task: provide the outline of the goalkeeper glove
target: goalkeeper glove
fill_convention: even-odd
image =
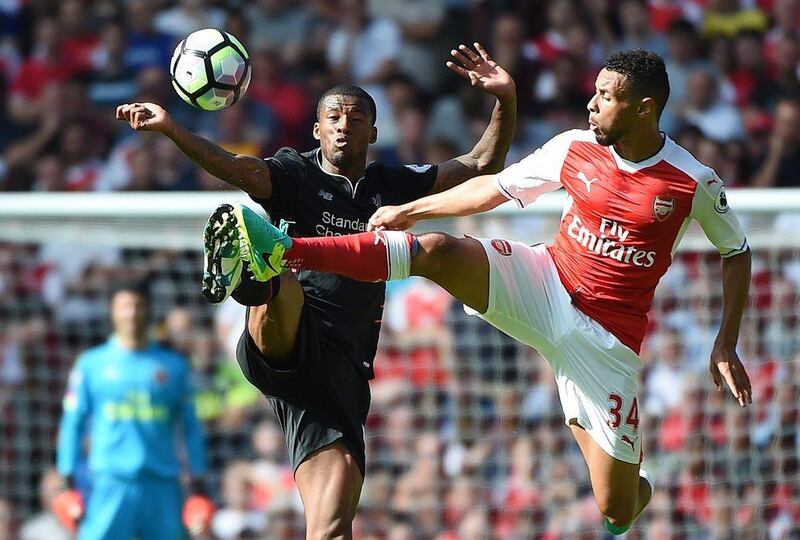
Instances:
[[[189,531],[191,535],[198,535],[208,530],[215,510],[213,502],[207,497],[203,495],[192,495],[186,499],[183,507],[182,516],[183,523]]]
[[[78,523],[83,516],[85,510],[83,498],[78,490],[72,489],[68,489],[55,496],[52,502],[52,511],[62,525],[71,532],[75,532],[77,528]]]

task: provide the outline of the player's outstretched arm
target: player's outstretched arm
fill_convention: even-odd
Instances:
[[[153,103],[145,103],[122,104],[116,108],[116,119],[128,122],[134,130],[157,131],[169,137],[187,157],[211,174],[257,198],[268,199],[272,192],[269,169],[266,161],[257,157],[231,153],[190,131],[173,120],[165,109]]]
[[[710,370],[717,389],[721,391],[725,382],[742,407],[752,402],[751,385],[749,377],[736,352],[736,348],[742,316],[747,302],[751,273],[751,254],[749,249],[742,253],[723,259],[723,314],[720,329],[711,354]]]
[[[474,43],[474,50],[462,44],[457,48],[450,51],[455,61],[447,61],[447,67],[468,81],[473,86],[495,97],[496,101],[489,124],[480,139],[470,152],[440,164],[431,193],[439,193],[478,175],[499,172],[502,168],[514,134],[516,118],[516,89],[514,80],[501,66],[496,63],[479,43]]]
[[[495,175],[483,175],[471,179],[444,192],[433,194],[400,206],[385,206],[378,209],[369,220],[369,230],[380,228],[402,230],[409,229],[419,220],[470,215],[487,211],[509,200],[498,190]]]

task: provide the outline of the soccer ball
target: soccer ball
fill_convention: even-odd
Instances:
[[[196,31],[190,34],[177,45],[170,64],[170,69],[172,84],[182,99],[191,105],[207,111],[215,111],[232,105],[245,93],[251,78],[251,69],[249,56],[242,44],[232,35],[226,32],[211,28]]]

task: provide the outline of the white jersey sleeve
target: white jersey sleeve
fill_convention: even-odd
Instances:
[[[709,169],[708,177],[699,179],[692,203],[691,216],[697,220],[708,238],[716,247],[724,258],[742,253],[748,249],[746,237],[737,217],[728,205],[723,182],[715,172]]]
[[[572,130],[557,135],[535,151],[517,163],[511,165],[496,175],[497,189],[508,198],[515,201],[521,208],[535,201],[541,194],[561,188],[560,173],[571,144],[582,131],[578,130]]]

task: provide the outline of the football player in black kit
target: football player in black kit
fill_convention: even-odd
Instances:
[[[313,272],[286,272],[266,282],[255,281],[250,269],[238,256],[244,229],[236,225],[246,219],[247,208],[221,205],[206,225],[206,269],[202,293],[213,303],[231,296],[248,307],[246,324],[236,356],[247,379],[267,396],[283,428],[305,512],[308,538],[352,538],[352,527],[365,471],[364,427],[370,402],[369,381],[373,376],[372,364],[376,350],[385,293],[384,283],[363,283],[333,274]],[[171,139],[190,158],[208,172],[247,192],[273,219],[290,221],[294,236],[343,235],[366,230],[367,220],[381,205],[397,205],[453,187],[473,177],[501,170],[513,136],[516,116],[516,92],[514,80],[476,42],[474,50],[461,44],[447,66],[479,89],[497,98],[488,127],[471,152],[437,165],[385,166],[376,162],[366,163],[368,147],[377,139],[375,103],[360,87],[345,85],[332,88],[319,101],[313,133],[321,146],[304,154],[286,147],[268,159],[232,154],[176,124],[162,108],[152,103],[125,104],[117,108],[117,118],[128,122],[133,129],[159,131]]]

